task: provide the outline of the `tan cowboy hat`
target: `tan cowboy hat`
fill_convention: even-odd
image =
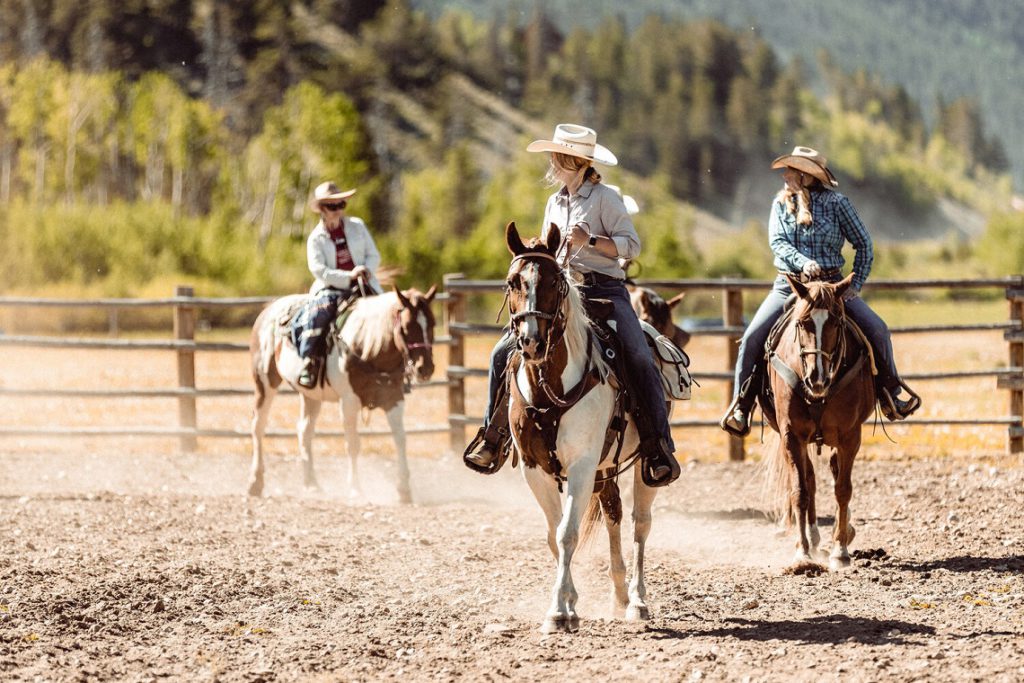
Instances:
[[[356,194],[357,190],[353,189],[341,191],[334,182],[328,181],[317,186],[309,203],[310,210],[320,214],[320,204],[324,202],[344,200]]]
[[[839,183],[827,166],[827,158],[812,148],[801,146],[796,146],[791,153],[777,157],[771,164],[771,169],[777,169],[785,167],[790,167],[813,176],[819,180],[827,187],[838,187]]]
[[[594,130],[583,126],[572,124],[557,124],[551,140],[537,140],[529,144],[526,149],[529,152],[554,152],[582,158],[611,166],[617,165],[617,157],[605,147],[596,143],[597,135]]]

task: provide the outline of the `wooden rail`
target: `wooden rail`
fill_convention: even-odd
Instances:
[[[910,289],[1002,289],[1010,307],[1008,322],[969,324],[939,324],[890,327],[892,334],[915,334],[975,331],[1002,331],[1009,348],[1009,367],[975,370],[905,373],[904,379],[918,381],[991,377],[996,379],[996,387],[1009,393],[1009,415],[966,419],[945,418],[937,419],[912,418],[902,424],[914,425],[987,426],[1005,426],[1007,430],[1007,450],[1011,453],[1024,453],[1024,275],[998,278],[952,279],[871,280],[870,291],[902,291]],[[465,416],[464,378],[487,376],[487,369],[465,367],[462,338],[473,335],[496,335],[504,329],[501,325],[471,322],[465,319],[466,299],[473,295],[502,292],[503,282],[491,280],[470,280],[455,276],[446,279],[445,286],[450,298],[446,326],[454,350],[457,344],[460,350],[447,370],[450,382],[449,401],[450,444],[453,452],[465,448],[465,427],[481,425],[483,416]],[[772,286],[771,282],[756,279],[656,279],[637,281],[644,287],[673,291],[713,291],[721,293],[723,325],[693,330],[692,335],[725,337],[728,366],[721,371],[694,374],[698,381],[722,381],[728,384],[727,397],[731,396],[738,343],[743,333],[744,291],[756,290],[758,298]],[[673,420],[670,425],[681,428],[719,428],[716,420]],[[729,437],[729,459],[740,460],[745,457],[745,439]]]
[[[193,296],[192,287],[178,286],[173,297],[161,299],[99,299],[89,300],[13,297],[0,297],[0,307],[105,308],[112,312],[110,334],[117,337],[116,310],[146,307],[171,308],[173,313],[173,339],[137,340],[0,334],[0,346],[16,346],[36,348],[73,348],[130,351],[166,350],[175,352],[177,382],[174,388],[144,389],[65,389],[0,387],[0,395],[24,397],[52,397],[102,399],[129,398],[173,398],[177,400],[178,423],[176,427],[143,426],[117,427],[0,427],[0,436],[43,436],[47,437],[128,436],[178,437],[181,450],[193,451],[199,438],[248,438],[250,433],[235,430],[200,428],[197,398],[236,396],[252,396],[253,388],[219,388],[201,389],[196,386],[195,357],[196,352],[248,352],[248,343],[195,341],[198,309],[265,306],[277,297],[202,298]],[[450,424],[445,424],[407,428],[406,435],[451,433]],[[451,380],[444,379],[414,384],[413,389],[448,386]],[[362,436],[390,436],[390,430],[365,430],[359,430]],[[269,431],[266,436],[270,438],[295,438],[294,432]],[[317,431],[319,436],[344,436],[342,431]],[[435,338],[435,345],[447,345],[450,340],[446,335]],[[448,301],[447,293],[439,293],[435,300]],[[286,386],[280,394],[298,394]]]

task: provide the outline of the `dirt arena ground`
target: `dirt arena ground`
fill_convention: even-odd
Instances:
[[[577,634],[544,636],[538,632],[555,578],[542,516],[517,470],[489,478],[472,474],[446,452],[445,436],[410,438],[414,505],[398,506],[391,445],[385,438],[365,441],[363,498],[346,497],[345,460],[335,438],[318,443],[321,494],[304,493],[291,439],[273,443],[265,499],[244,497],[249,448],[244,441],[203,439],[196,454],[179,454],[173,439],[0,437],[0,680],[266,681],[403,680],[838,680],[1017,681],[1024,675],[1024,468],[1018,458],[1001,455],[1005,431],[900,427],[890,430],[897,445],[871,435],[854,472],[855,568],[841,573],[786,574],[793,548],[762,514],[756,444],[749,463],[723,462],[723,440],[711,431],[676,433],[685,464],[682,479],[658,496],[647,557],[651,621],[636,624],[614,618],[609,607],[607,541],[603,531],[574,561],[582,626]],[[174,371],[168,354],[133,354],[110,364],[98,353],[64,354],[3,349],[2,386],[166,386]],[[174,425],[174,400],[14,399],[4,396],[3,425]],[[926,386],[926,415],[999,414],[1006,404],[990,384],[971,383],[945,396]],[[244,362],[223,354],[197,359],[203,386],[244,386]],[[201,426],[244,429],[248,419],[244,400],[210,399],[202,404]],[[412,394],[407,424],[435,423],[444,389]],[[819,466],[819,505],[823,535],[829,538],[833,505],[825,466]],[[721,389],[710,386],[683,410],[696,417],[720,410]],[[940,361],[946,349],[939,344],[908,360],[909,371]],[[999,347],[975,343],[976,361],[983,368],[998,360]],[[284,398],[274,426],[289,429],[297,402]],[[324,429],[340,428],[336,411],[324,410]]]

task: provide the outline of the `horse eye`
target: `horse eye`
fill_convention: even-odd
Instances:
[[[519,284],[519,276],[514,276],[509,278],[506,282],[507,287],[510,289],[517,289]]]

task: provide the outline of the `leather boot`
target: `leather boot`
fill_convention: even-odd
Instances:
[[[720,427],[727,432],[738,437],[744,437],[749,434],[751,427],[751,418],[756,398],[755,386],[759,386],[759,381],[755,383],[755,379],[760,377],[756,371],[742,386],[737,396],[730,405],[719,423]]]
[[[508,399],[507,390],[503,388],[498,391],[493,411],[486,425],[480,428],[477,434],[467,447],[463,457],[464,464],[471,469],[482,474],[492,474],[498,471],[504,463],[508,453],[511,439],[508,421]]]
[[[660,435],[660,430],[653,425],[644,411],[634,409],[633,414],[640,440],[641,473],[644,484],[651,488],[669,485],[679,477],[681,469],[671,449],[667,440]]]
[[[906,419],[921,406],[922,402],[919,395],[908,387],[901,379],[896,379],[880,385],[877,394],[880,409],[885,417],[891,421],[897,421]],[[901,389],[905,389],[909,396],[905,399],[899,398],[895,393]]]

